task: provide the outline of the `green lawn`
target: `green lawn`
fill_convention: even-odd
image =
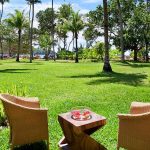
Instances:
[[[57,150],[57,144],[60,139],[62,135],[61,129],[57,120],[58,114],[65,112],[70,111],[72,107],[79,106],[85,106],[90,107],[93,111],[106,117],[107,119],[107,125],[101,130],[96,132],[93,136],[96,140],[101,142],[110,150],[115,150],[117,142],[117,134],[118,124],[117,113],[128,113],[130,104],[133,101],[142,101],[146,102],[150,101],[150,64],[138,63],[126,63],[112,62],[112,66],[114,73],[110,74],[105,74],[101,72],[103,65],[102,63],[81,63],[77,64],[71,63],[48,62],[42,61],[36,61],[32,64],[28,63],[17,63],[13,60],[10,61],[0,61],[0,92],[7,92],[20,95],[33,96],[39,97],[42,107],[47,107],[49,110],[48,114],[49,118],[49,128],[50,144],[51,150]],[[9,135],[9,129],[5,129],[0,132],[0,150],[7,150],[9,147],[8,143]],[[38,145],[37,144],[27,148],[18,148],[18,150],[27,149],[34,149],[39,150],[36,148],[30,148]],[[39,148],[40,150],[43,148]]]

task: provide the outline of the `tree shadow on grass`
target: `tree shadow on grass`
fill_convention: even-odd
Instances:
[[[99,73],[90,75],[85,75],[71,76],[68,78],[90,78],[94,80],[92,80],[86,84],[91,85],[96,85],[104,83],[113,83],[124,84],[134,86],[144,85],[144,81],[142,80],[147,79],[148,76],[146,74],[138,73],[134,74],[120,73],[114,72],[110,73],[106,73],[102,72],[103,73]],[[95,77],[97,79],[94,79]]]
[[[115,83],[129,85],[133,86],[137,86],[144,85],[144,81],[142,81],[148,77],[146,76],[148,75],[139,73],[135,74],[126,74],[113,72],[112,74],[106,74],[102,73],[104,74],[100,76],[104,78],[102,78],[97,80],[90,81],[90,82],[86,84],[91,85],[95,85],[105,83]]]
[[[137,62],[139,63],[133,62],[135,63],[127,62],[123,62],[125,63],[120,63],[117,65],[125,66],[129,66],[135,68],[139,68],[150,67],[150,63],[143,63]]]
[[[0,70],[0,73],[31,73],[28,71],[33,70],[38,70],[36,69],[3,69],[5,70]]]
[[[14,148],[14,150],[47,150],[47,146],[45,142],[43,140],[42,142],[38,142],[33,144],[21,146]]]

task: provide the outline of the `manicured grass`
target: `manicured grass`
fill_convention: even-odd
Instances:
[[[102,144],[106,146],[108,150],[115,150],[117,142],[117,134],[118,124],[117,113],[126,113],[129,111],[130,103],[133,101],[142,101],[146,102],[150,101],[150,64],[136,63],[126,63],[112,62],[112,66],[114,73],[106,74],[101,72],[103,65],[102,63],[81,63],[77,64],[71,63],[67,63],[36,61],[32,64],[28,63],[17,63],[13,60],[10,61],[0,61],[0,92],[9,92],[14,94],[39,97],[42,107],[47,107],[49,110],[49,124],[50,146],[51,150],[57,150],[57,142],[61,139],[62,135],[61,129],[57,120],[58,114],[65,112],[70,111],[72,107],[79,106],[85,106],[90,107],[93,111],[106,117],[107,119],[107,125],[103,129],[96,132],[93,136],[97,141],[102,142]],[[9,147],[8,143],[9,137],[9,129],[3,129],[0,133],[0,150],[7,150]],[[36,149],[38,148],[30,148],[18,148],[18,150],[25,149]]]

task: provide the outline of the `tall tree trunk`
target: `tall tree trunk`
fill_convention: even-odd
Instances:
[[[53,57],[54,61],[56,60],[55,55],[54,40],[54,11],[53,0],[52,1],[52,44],[54,55]]]
[[[64,36],[64,51],[66,48],[66,38]]]
[[[68,49],[67,50],[69,51],[71,43],[74,41],[74,36],[68,45]]]
[[[30,36],[31,24],[31,19],[30,21],[31,15],[31,2],[29,5],[29,27],[28,40],[29,52],[30,50]]]
[[[2,39],[2,35],[0,38],[0,42],[1,54],[1,58],[3,61],[3,46]]]
[[[66,54],[64,55],[66,55],[65,58],[67,61],[67,54],[66,41],[66,37],[64,37],[64,49]]]
[[[138,61],[137,54],[138,53],[137,49],[134,49],[134,61]]]
[[[112,70],[109,60],[109,49],[108,34],[108,17],[107,4],[107,0],[103,0],[104,14],[104,31],[105,45],[105,55],[104,62],[103,71],[106,72],[112,72]]]
[[[74,47],[75,44],[75,42],[74,38],[75,40],[74,36],[74,32],[73,34],[73,52],[74,50],[75,45]]]
[[[149,49],[148,51],[150,41],[148,41],[147,36],[147,35],[145,37],[145,41],[146,55],[146,62],[149,62]],[[150,14],[149,0],[147,0],[147,10]],[[147,32],[146,35],[148,32],[150,27],[150,23],[149,22],[146,26],[147,28]]]
[[[3,35],[1,35],[0,38],[0,42],[1,54],[1,59],[3,59],[3,42],[2,44],[3,40],[2,42],[3,38]],[[2,25],[2,21],[3,13],[3,6],[4,4],[2,2],[2,9],[0,19],[0,25]]]
[[[1,7],[2,7],[1,10],[0,21],[0,25],[2,23],[3,11],[4,9],[3,8],[4,4],[2,2]]]
[[[32,44],[33,38],[33,28],[34,14],[34,2],[32,5],[32,19],[31,23],[30,36],[30,63],[32,63],[33,57],[33,48]]]
[[[77,31],[75,34],[76,46],[75,59],[75,63],[78,63],[79,62],[78,57],[78,36]]]
[[[123,38],[123,25],[122,14],[122,10],[120,4],[120,0],[117,0],[118,10],[119,19],[119,23],[120,31],[119,30],[120,37],[120,41],[121,55],[121,60],[123,63],[125,59],[124,52],[124,45],[123,41],[124,43]]]
[[[17,54],[16,61],[19,62],[19,58],[21,47],[21,30],[19,28],[18,33],[18,49]]]
[[[46,47],[45,52],[45,61],[48,61],[49,60],[48,55],[48,49]]]
[[[145,42],[146,54],[146,62],[149,62],[149,55],[148,46],[148,42]]]
[[[9,39],[9,57],[11,57],[12,56],[11,51],[11,43]]]

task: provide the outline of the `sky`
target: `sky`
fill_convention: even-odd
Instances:
[[[81,14],[84,14],[90,11],[91,10],[95,10],[98,5],[102,4],[102,0],[54,0],[54,9],[56,10],[62,5],[60,4],[66,3],[70,3],[75,11],[80,11]],[[29,7],[26,2],[25,0],[10,0],[10,2],[5,4],[4,7],[4,18],[8,18],[7,17],[9,13],[13,13],[15,9],[24,10],[24,9],[28,11]],[[45,10],[46,8],[51,7],[51,0],[42,0],[42,3],[40,4],[36,4],[35,7],[35,14],[41,10]],[[81,44],[85,45],[85,41],[83,35],[82,37],[83,32],[80,32],[79,37],[79,44]],[[38,23],[35,17],[34,23],[34,27],[38,27]],[[71,32],[70,34],[69,32],[69,37],[67,42],[69,43],[69,42],[72,38]],[[103,41],[103,38],[100,39]]]
[[[80,10],[80,12],[84,14],[85,13],[86,13],[91,10],[94,10],[98,5],[102,4],[102,0],[54,0],[54,8],[57,10],[60,5],[64,3],[70,3],[74,9],[75,10]],[[25,0],[10,0],[10,2],[5,4],[4,7],[4,16],[6,17],[8,13],[13,12],[13,10],[18,9],[22,10],[24,9],[28,9],[28,6]],[[39,10],[43,10],[47,8],[47,7],[51,7],[51,0],[42,0],[42,3],[40,4],[36,4],[35,6],[35,10],[36,14]]]

